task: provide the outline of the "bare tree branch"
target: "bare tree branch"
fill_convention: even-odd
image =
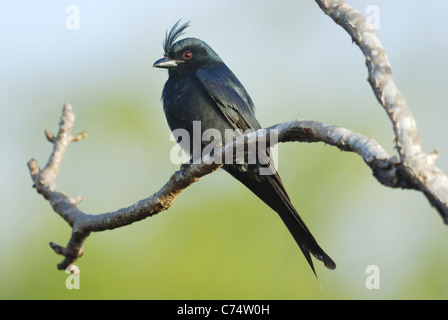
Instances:
[[[72,133],[75,117],[70,104],[65,104],[63,110],[59,126],[59,132],[55,138],[46,130],[46,136],[53,145],[53,151],[44,169],[40,170],[36,161],[32,159],[28,163],[29,170],[37,192],[43,195],[50,203],[54,211],[58,213],[72,228],[72,235],[66,247],[53,243],[49,243],[56,253],[65,256],[64,260],[58,265],[58,269],[64,269],[75,262],[82,254],[82,244],[91,231],[102,231],[127,225],[158,213],[169,208],[174,200],[182,190],[198,180],[204,175],[212,172],[221,166],[215,164],[204,166],[191,166],[182,171],[175,172],[164,186],[155,194],[128,207],[113,212],[96,215],[88,215],[79,210],[76,205],[80,201],[56,190],[56,179],[59,172],[66,149],[72,141],[78,141],[86,137],[85,133],[73,136]]]
[[[239,137],[236,141],[222,147],[222,153],[252,141],[263,141],[272,147],[277,141],[270,141],[271,130],[276,130],[278,142],[321,142],[337,147],[341,150],[358,153],[371,169],[374,176],[380,183],[388,187],[412,189],[422,191],[439,212],[446,223],[448,223],[448,177],[435,164],[438,152],[428,155],[423,152],[414,119],[402,95],[395,85],[391,73],[391,69],[384,50],[374,31],[361,14],[353,9],[342,1],[316,0],[322,10],[345,29],[364,53],[369,73],[369,81],[378,100],[386,111],[393,124],[399,158],[389,156],[381,146],[373,140],[344,128],[302,119],[280,124]],[[53,251],[65,257],[57,267],[62,270],[74,264],[82,254],[84,242],[90,233],[118,228],[146,218],[168,209],[181,192],[204,176],[217,170],[222,165],[214,163],[210,164],[210,156],[205,156],[200,164],[183,165],[180,170],[175,172],[161,189],[147,198],[139,201],[129,207],[97,215],[86,214],[76,207],[83,198],[70,196],[57,190],[56,182],[66,150],[71,142],[83,140],[87,135],[86,131],[76,135],[72,134],[75,118],[71,105],[67,104],[63,107],[58,133],[55,137],[46,129],[45,134],[48,141],[53,144],[53,150],[45,167],[41,170],[34,158],[27,163],[36,191],[51,203],[52,208],[72,227],[72,234],[66,247],[50,242]]]
[[[396,146],[402,166],[402,175],[401,179],[414,189],[420,190],[425,194],[429,201],[438,211],[446,224],[448,224],[448,176],[434,164],[440,152],[437,150],[430,154],[426,154],[422,149],[421,142],[416,127],[416,122],[408,106],[404,97],[397,87],[393,79],[389,62],[386,53],[373,28],[366,20],[362,14],[352,8],[342,0],[315,0],[321,9],[349,33],[353,41],[358,45],[365,57],[369,75],[368,80],[379,103],[383,106],[392,122],[395,135]]]
[[[46,137],[53,145],[53,151],[47,163],[43,169],[39,169],[37,162],[33,159],[28,162],[29,170],[37,192],[43,195],[50,203],[54,211],[58,213],[72,228],[72,234],[65,248],[51,241],[50,245],[56,253],[64,256],[63,261],[58,265],[58,269],[64,269],[75,262],[82,254],[84,242],[91,232],[103,231],[118,228],[146,218],[168,209],[179,194],[186,188],[204,176],[218,169],[221,164],[207,164],[207,158],[200,164],[182,166],[181,170],[175,172],[161,189],[149,197],[130,206],[116,211],[95,215],[87,214],[78,209],[76,205],[80,202],[80,198],[73,198],[56,189],[56,180],[67,148],[71,142],[80,140],[86,137],[86,133],[72,135],[75,117],[71,105],[66,104],[63,108],[57,137],[45,130]],[[317,122],[298,119],[287,123],[278,124],[265,130],[261,130],[240,137],[233,142],[223,147],[223,155],[228,149],[240,146],[250,141],[261,141],[273,146],[270,140],[272,130],[277,130],[279,142],[299,141],[304,142],[317,142],[321,141],[335,146],[344,151],[357,152],[372,169],[374,174],[380,182],[388,186],[401,187],[398,173],[399,169],[393,159],[391,160],[383,148],[373,140],[344,128],[327,125]]]

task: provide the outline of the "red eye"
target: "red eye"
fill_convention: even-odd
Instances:
[[[187,60],[191,59],[193,55],[191,51],[187,51],[183,53],[183,56],[185,60]]]

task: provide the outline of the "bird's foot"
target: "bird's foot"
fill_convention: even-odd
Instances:
[[[187,163],[181,164],[180,169],[182,173],[186,173],[184,172],[189,169],[191,167],[191,163],[189,162]]]

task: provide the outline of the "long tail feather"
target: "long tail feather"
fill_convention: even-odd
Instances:
[[[317,259],[323,262],[328,269],[335,269],[336,265],[332,259],[327,255],[319,245],[293,206],[289,198],[278,174],[262,176],[255,172],[251,172],[250,166],[243,168],[237,165],[227,165],[223,168],[241,182],[262,200],[278,213],[280,217],[292,235],[302,251],[313,272],[317,277],[310,253]]]

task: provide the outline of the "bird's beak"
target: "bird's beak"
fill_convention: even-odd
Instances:
[[[176,60],[172,60],[164,57],[156,61],[153,65],[153,67],[162,68],[171,68],[176,67],[178,66],[178,62]]]

